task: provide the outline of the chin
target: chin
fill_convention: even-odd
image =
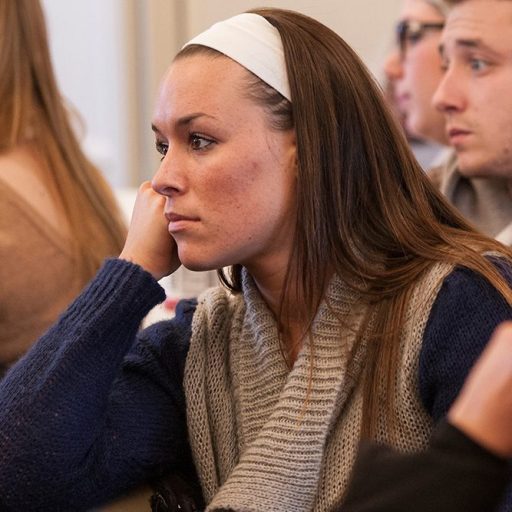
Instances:
[[[422,136],[422,131],[421,126],[418,126],[418,124],[413,122],[407,122],[406,127],[407,135],[415,139],[419,139],[422,140],[426,138],[423,134]]]
[[[178,250],[178,254],[181,262],[183,266],[189,270],[194,271],[205,271],[216,270],[222,267],[222,264],[218,264],[216,258],[210,258],[204,254],[191,254],[187,251],[182,250]]]
[[[217,270],[222,268],[231,266],[238,263],[242,263],[239,251],[233,251],[230,247],[220,246],[215,246],[204,244],[192,244],[178,243],[178,255],[182,265],[186,268],[193,271],[204,271]]]
[[[459,173],[463,176],[470,178],[486,178],[497,177],[496,169],[493,168],[493,166],[486,162],[480,162],[458,156],[458,167]]]
[[[182,265],[189,270],[198,272],[205,271],[217,270],[219,267],[202,262],[182,262]]]

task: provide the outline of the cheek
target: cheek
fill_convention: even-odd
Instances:
[[[502,149],[505,153],[509,153],[512,146],[512,139],[510,135],[512,132],[512,116],[505,113],[511,112],[512,105],[508,108],[502,104],[500,108],[493,111],[496,115],[489,114],[486,122],[486,126],[482,125],[481,132],[485,141],[485,146],[497,148],[498,150]],[[481,113],[479,117],[483,117]]]
[[[504,77],[502,76],[500,80],[490,81],[485,85],[480,82],[480,88],[475,87],[472,93],[471,104],[474,114],[476,120],[480,119],[485,120],[487,127],[486,132],[493,137],[500,138],[507,141],[509,147],[512,140],[512,97],[509,86],[512,82],[512,73]]]
[[[410,66],[413,68],[413,73],[419,83],[426,81],[431,82],[433,79],[438,80],[441,75],[441,63],[440,58],[437,53],[437,49],[429,45],[423,45],[417,48],[417,52],[415,53]]]
[[[419,95],[423,84],[425,71],[422,67],[421,63],[421,59],[417,58],[408,63],[407,67],[405,68],[406,72],[404,74],[404,80],[407,85],[407,89],[409,93],[413,99]]]
[[[414,82],[413,82],[412,86],[414,94],[413,95],[416,99],[416,107],[425,110],[435,109],[432,105],[432,99],[438,84],[439,80],[435,77],[425,68],[421,67],[416,70]]]
[[[210,212],[222,216],[238,215],[243,214],[243,210],[253,206],[261,185],[258,181],[258,171],[256,165],[239,162],[229,162],[228,164],[220,165],[213,169],[209,169],[209,180],[203,179],[198,185],[198,199],[203,202],[203,206],[208,208]]]

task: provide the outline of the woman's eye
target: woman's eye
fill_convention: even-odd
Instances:
[[[407,35],[407,41],[412,44],[414,44],[421,40],[423,36],[423,32],[419,31],[415,32],[412,32]]]
[[[405,39],[407,43],[413,45],[415,44],[423,38],[425,34],[425,30],[421,28],[417,27],[419,28],[411,28],[405,32]]]
[[[168,148],[168,144],[160,141],[157,141],[156,144],[156,149],[158,153],[162,155],[162,160],[163,158],[167,154]]]
[[[486,69],[487,65],[487,64],[484,60],[480,59],[471,59],[470,62],[470,66],[473,71],[482,71]]]
[[[191,134],[189,140],[190,147],[194,151],[201,151],[209,148],[214,142],[214,141],[203,136],[196,134]]]

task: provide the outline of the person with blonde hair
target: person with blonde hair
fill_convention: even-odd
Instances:
[[[190,484],[198,480],[206,511],[333,511],[342,506],[360,438],[372,438],[408,453],[426,447],[434,425],[445,415],[497,324],[512,317],[511,251],[472,230],[434,188],[414,158],[375,81],[352,49],[333,30],[298,12],[270,8],[250,11],[220,22],[190,41],[175,57],[161,84],[153,121],[156,148],[162,158],[154,178],[140,187],[126,243],[118,259],[109,259],[81,295],[0,383],[0,503],[5,511],[83,510],[104,502],[134,486],[177,472]],[[139,332],[140,321],[151,307],[166,297],[157,280],[174,272],[181,264],[192,270],[219,269],[223,285],[208,290],[195,301],[180,302],[174,318]],[[162,492],[152,499],[155,511],[160,509]]]
[[[404,118],[404,123],[408,133],[420,139],[447,146],[448,141],[445,131],[444,117],[432,104],[433,95],[442,77],[441,60],[438,49],[440,38],[448,8],[443,0],[403,0],[396,28],[396,43],[387,56],[383,68],[386,77],[392,85],[393,99],[400,113]]]
[[[43,12],[39,0],[0,0],[0,282],[0,375],[28,349],[31,345],[55,320],[97,270],[105,257],[118,255],[125,240],[125,225],[112,193],[98,169],[83,154],[71,125],[70,116],[58,89],[51,61]]]

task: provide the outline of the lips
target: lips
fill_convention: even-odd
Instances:
[[[196,220],[192,218],[182,215],[175,213],[169,212],[165,212],[165,216],[169,222],[176,222],[188,220]]]
[[[456,127],[452,127],[447,129],[447,133],[450,143],[450,144],[455,145],[463,141],[471,132],[468,130],[461,128]]]
[[[173,212],[165,212],[165,216],[169,223],[168,228],[169,232],[173,232],[180,231],[185,228],[186,225],[191,222],[195,222],[199,220],[197,217],[193,217],[180,214]]]

